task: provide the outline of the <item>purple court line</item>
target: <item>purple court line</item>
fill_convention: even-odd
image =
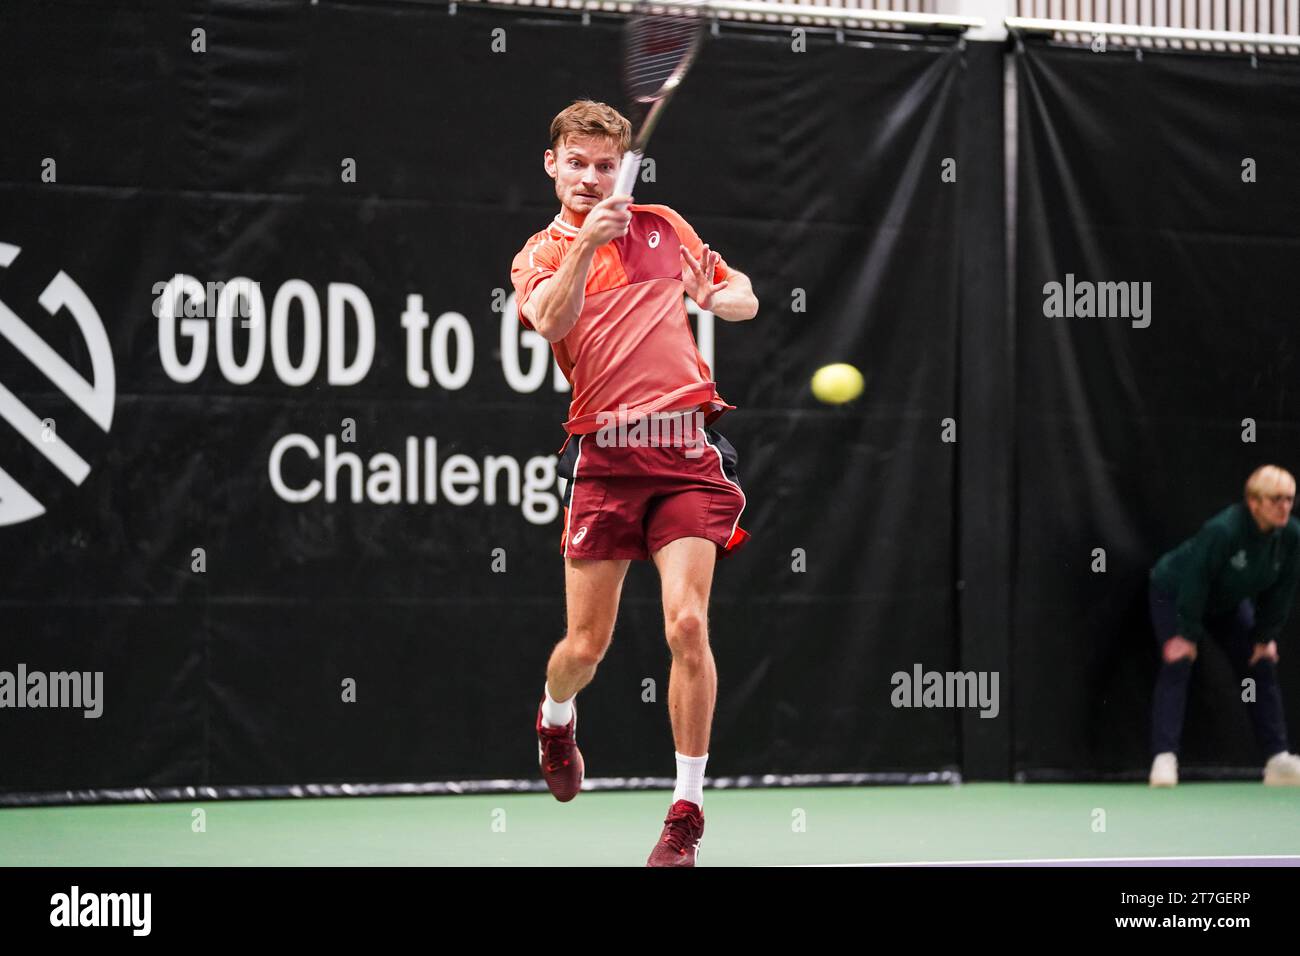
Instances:
[[[937,867],[960,868],[989,867],[1120,867],[1124,868],[1137,867],[1300,867],[1300,856],[1269,855],[1263,856],[1154,857],[1087,858],[1069,859],[1060,858],[1048,859],[909,861],[882,863],[814,864],[812,866],[849,867]]]
[[[1191,858],[1180,857],[1176,858],[1148,858],[1121,860],[1025,861],[989,862],[961,864],[950,864],[961,867],[1169,867],[1300,867],[1300,857],[1277,857]]]

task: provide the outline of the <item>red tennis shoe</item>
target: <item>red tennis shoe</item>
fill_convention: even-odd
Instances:
[[[540,704],[536,724],[538,736],[539,766],[553,796],[563,803],[573,799],[579,791],[584,777],[584,762],[576,743],[576,702],[574,702],[572,720],[563,728],[544,726]]]
[[[704,828],[704,820],[701,808],[694,803],[684,800],[677,800],[670,809],[660,839],[647,862],[647,867],[694,867]]]

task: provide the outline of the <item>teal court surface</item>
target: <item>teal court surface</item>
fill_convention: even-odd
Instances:
[[[1235,783],[1186,783],[1171,791],[1154,791],[1141,784],[989,784],[846,788],[792,788],[705,791],[706,828],[699,865],[829,865],[1041,861],[1176,863],[1180,860],[1226,865],[1300,865],[1300,789]],[[585,791],[569,804],[559,804],[546,793],[444,796],[247,800],[0,809],[0,864],[11,866],[470,865],[642,865],[659,834],[671,797],[667,791],[605,791]]]

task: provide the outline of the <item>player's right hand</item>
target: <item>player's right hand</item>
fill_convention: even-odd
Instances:
[[[1185,657],[1194,662],[1197,655],[1197,645],[1181,636],[1174,636],[1164,642],[1162,650],[1163,660],[1167,663],[1173,663]]]
[[[624,194],[609,196],[597,203],[589,212],[580,231],[579,237],[584,238],[597,248],[616,238],[626,235],[631,221],[631,213],[629,207],[633,197]]]

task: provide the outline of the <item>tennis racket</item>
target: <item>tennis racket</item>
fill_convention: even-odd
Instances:
[[[647,144],[668,102],[693,63],[702,44],[706,20],[706,0],[661,0],[642,4],[624,26],[623,79],[629,114],[636,132],[631,150],[623,157],[616,182],[615,195],[630,195],[639,171]]]

